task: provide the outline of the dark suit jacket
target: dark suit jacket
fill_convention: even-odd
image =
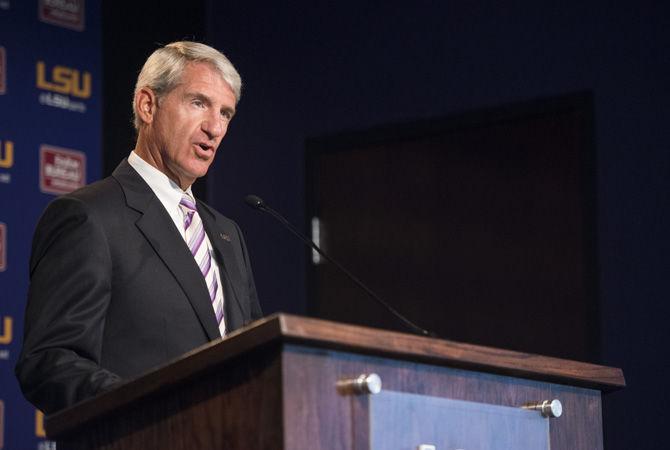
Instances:
[[[108,389],[123,379],[131,378],[197,347],[220,337],[214,313],[205,282],[185,242],[158,198],[125,159],[110,177],[54,200],[43,213],[35,233],[30,264],[30,285],[26,312],[23,348],[15,371],[27,399],[44,412],[51,413]],[[225,299],[225,318],[229,332],[261,316],[252,273],[244,241],[237,225],[201,202],[196,204],[220,267]]]

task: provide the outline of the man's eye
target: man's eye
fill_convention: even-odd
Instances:
[[[194,100],[193,103],[195,106],[200,107],[204,107],[204,102],[200,100]]]

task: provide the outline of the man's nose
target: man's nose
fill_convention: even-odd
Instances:
[[[207,116],[203,121],[201,128],[207,134],[208,138],[213,139],[222,137],[224,135],[226,128],[224,121],[218,113]]]

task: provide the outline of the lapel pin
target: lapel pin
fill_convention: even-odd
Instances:
[[[220,233],[220,237],[225,241],[227,242],[231,242],[231,239],[229,235],[222,233]]]

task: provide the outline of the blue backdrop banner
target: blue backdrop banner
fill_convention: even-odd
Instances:
[[[55,449],[55,444],[45,439],[42,415],[23,398],[14,375],[14,367],[21,348],[24,310],[28,285],[28,263],[34,226],[46,204],[58,195],[69,192],[101,177],[101,43],[100,2],[81,0],[0,0],[0,449]]]

